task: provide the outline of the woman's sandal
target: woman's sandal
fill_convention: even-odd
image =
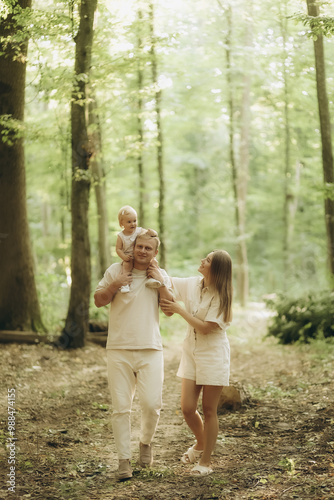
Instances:
[[[181,458],[181,462],[186,465],[189,464],[196,463],[201,456],[203,452],[203,450],[195,450],[194,447],[196,445],[194,445],[191,447],[185,452]]]
[[[196,476],[205,476],[211,474],[213,471],[214,470],[209,467],[203,466],[199,464],[195,465],[191,471],[191,475]]]

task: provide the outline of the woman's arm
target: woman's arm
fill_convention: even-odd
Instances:
[[[218,324],[210,321],[204,321],[191,315],[187,310],[178,303],[174,301],[171,301],[163,298],[160,302],[161,308],[166,315],[170,315],[174,313],[178,314],[186,320],[188,324],[190,324],[196,331],[206,335],[211,333],[218,328]]]

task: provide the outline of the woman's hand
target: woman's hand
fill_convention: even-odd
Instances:
[[[174,313],[178,314],[186,320],[188,324],[194,328],[198,332],[204,335],[207,335],[215,332],[219,327],[217,323],[208,321],[204,321],[196,317],[191,314],[181,305],[173,300],[173,301],[164,298],[160,298],[160,306],[162,310],[165,314],[170,316]]]
[[[161,298],[160,301],[160,306],[162,310],[165,314],[169,314],[180,313],[180,312],[182,309],[182,307],[178,303],[173,300],[173,301],[167,299]]]

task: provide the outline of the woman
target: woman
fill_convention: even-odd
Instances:
[[[162,299],[160,304],[163,311],[169,315],[176,313],[185,319],[188,324],[187,336],[183,344],[181,360],[177,375],[182,378],[181,406],[184,417],[189,427],[195,435],[196,443],[185,452],[181,459],[184,464],[190,464],[198,462],[191,471],[195,475],[206,475],[212,472],[210,465],[211,456],[216,442],[219,428],[217,409],[221,393],[222,387],[229,385],[230,350],[226,332],[232,318],[232,262],[228,253],[222,250],[218,250],[208,254],[206,258],[201,260],[201,264],[198,270],[204,277],[180,278],[172,278],[173,287],[175,292],[175,299],[184,303],[185,307],[174,301]],[[200,393],[203,388],[202,403],[204,423],[197,409]]]

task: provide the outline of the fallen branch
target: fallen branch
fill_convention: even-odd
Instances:
[[[31,344],[36,344],[43,343],[52,344],[52,340],[46,335],[40,335],[34,332],[30,331],[8,331],[2,330],[0,333],[0,343],[8,343]],[[86,336],[86,340],[105,347],[107,339],[107,332],[102,332],[102,331],[97,334],[88,332]]]
[[[109,332],[99,332],[98,336],[96,333],[88,333],[86,337],[86,340],[102,346],[104,347],[106,346],[107,338],[107,333]]]
[[[282,495],[291,489],[293,489],[293,488],[301,486],[305,484],[305,481],[304,483],[300,483],[293,485],[286,489],[281,492]]]
[[[40,335],[35,332],[29,331],[10,331],[2,330],[0,333],[0,343],[21,343],[34,344],[42,342],[46,343],[49,342],[47,335]]]

